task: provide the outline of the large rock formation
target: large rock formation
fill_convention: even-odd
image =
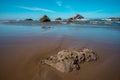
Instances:
[[[79,14],[77,14],[72,18],[75,19],[83,19],[84,17]]]
[[[51,21],[49,17],[46,15],[45,14],[42,18],[41,17],[39,21],[42,22],[50,22]]]
[[[67,22],[73,22],[73,18],[68,18]]]
[[[71,22],[83,19],[85,18],[79,14],[76,14],[76,15],[70,18],[68,18],[67,22]]]
[[[95,61],[97,60],[97,56],[95,52],[93,52],[93,50],[86,48],[82,48],[84,49],[78,50],[73,49],[75,50],[64,50],[60,51],[55,55],[45,58],[47,59],[41,60],[42,65],[43,64],[45,64],[49,65],[54,68],[61,72],[70,72],[74,70],[79,70],[80,68],[80,63],[86,62]]]
[[[56,21],[62,21],[62,18],[59,17],[54,20]]]

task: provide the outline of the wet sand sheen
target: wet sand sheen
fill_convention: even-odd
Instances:
[[[18,26],[2,25],[0,23],[0,74],[0,80],[89,80],[120,80],[119,74],[120,70],[119,68],[120,66],[119,62],[120,58],[120,40],[119,36],[120,30],[112,27],[114,29],[110,29],[99,26],[99,28],[93,27],[85,27],[78,25],[75,28],[75,25],[65,25],[61,26],[61,25],[45,30],[43,30],[39,27]],[[85,63],[80,65],[81,70],[68,73],[62,73],[46,65],[40,65],[39,63],[40,59],[44,58],[49,55],[57,53],[59,50],[73,48],[80,48],[82,47],[86,47],[91,48],[95,51],[96,51],[99,56],[99,57],[98,61],[89,63]]]
[[[118,54],[120,51],[118,48],[120,46],[115,46],[112,44],[104,43],[100,43],[92,41],[83,40],[83,39],[65,36],[66,37],[63,36],[59,37],[38,37],[40,38],[35,37],[23,38],[21,40],[17,40],[14,42],[3,43],[2,45],[5,45],[5,47],[0,47],[0,55],[1,55],[0,59],[0,64],[2,65],[0,69],[1,73],[1,80],[62,80],[88,80],[86,79],[93,80],[118,80],[120,79],[119,75],[120,69],[119,70],[120,65],[119,62],[120,54]],[[74,48],[80,48],[85,46],[86,48],[86,46],[93,49],[97,52],[99,56],[99,60],[97,62],[87,63],[81,64],[81,68],[80,71],[75,71],[68,74],[59,72],[52,68],[46,65],[40,65],[39,63],[40,59],[52,54],[54,54],[58,51],[62,49]],[[114,46],[114,50],[113,48]]]

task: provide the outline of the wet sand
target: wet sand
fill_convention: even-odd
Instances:
[[[120,56],[120,45],[116,43],[111,43],[106,41],[104,42],[97,40],[88,39],[74,36],[63,35],[53,36],[55,35],[51,36],[38,36],[18,37],[7,37],[6,39],[3,37],[5,40],[1,40],[0,43],[0,80],[89,80],[120,80],[120,62],[119,64]],[[46,57],[47,56],[57,53],[59,50],[73,48],[81,48],[83,47],[87,47],[92,49],[99,55],[99,59],[95,62],[88,63],[84,63],[80,65],[80,69],[81,70],[68,73],[62,73],[46,65],[42,65],[39,63],[41,59]],[[8,39],[10,39],[11,40],[6,40]]]
[[[0,46],[0,62],[1,68],[0,66],[1,75],[0,73],[1,79],[2,80],[88,80],[86,79],[93,80],[119,80],[120,78],[120,68],[119,70],[120,64],[119,65],[120,53],[119,55],[120,50],[117,48],[120,46],[115,46],[112,44],[94,42],[85,40],[61,36],[63,37],[40,37],[42,38],[33,37],[23,38],[19,40],[17,40],[13,42],[9,41],[6,43],[2,43],[1,42],[2,46]],[[96,51],[99,56],[99,60],[96,62],[87,63],[81,64],[81,69],[78,71],[76,71],[68,73],[63,73],[59,72],[52,68],[46,65],[40,65],[39,63],[40,59],[41,59],[49,55],[54,54],[60,50],[62,49],[75,48],[79,48],[83,47],[83,46],[91,48]]]

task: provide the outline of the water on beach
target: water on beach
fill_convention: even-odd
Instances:
[[[71,80],[88,80],[86,79],[93,80],[119,80],[120,70],[119,68],[120,66],[119,62],[120,58],[120,26],[118,25],[95,25],[75,24],[58,24],[46,25],[51,27],[44,27],[44,25],[39,25],[37,22],[37,25],[23,25],[26,23],[19,25],[21,24],[10,24],[0,23],[0,72],[0,80]],[[97,62],[88,64],[86,63],[81,65],[81,69],[79,71],[75,72],[67,73],[69,74],[59,72],[48,66],[44,66],[40,65],[39,64],[40,59],[48,55],[56,53],[57,51],[62,49],[77,48],[81,48],[83,47],[87,47],[91,48],[97,52],[99,56],[99,60]]]

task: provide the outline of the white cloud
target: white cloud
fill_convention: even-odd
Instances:
[[[55,11],[48,9],[41,8],[35,7],[31,7],[19,6],[19,8],[20,8],[33,11],[40,11],[47,12],[54,13]]]
[[[56,3],[58,6],[62,6],[62,2],[61,1],[57,1]]]

